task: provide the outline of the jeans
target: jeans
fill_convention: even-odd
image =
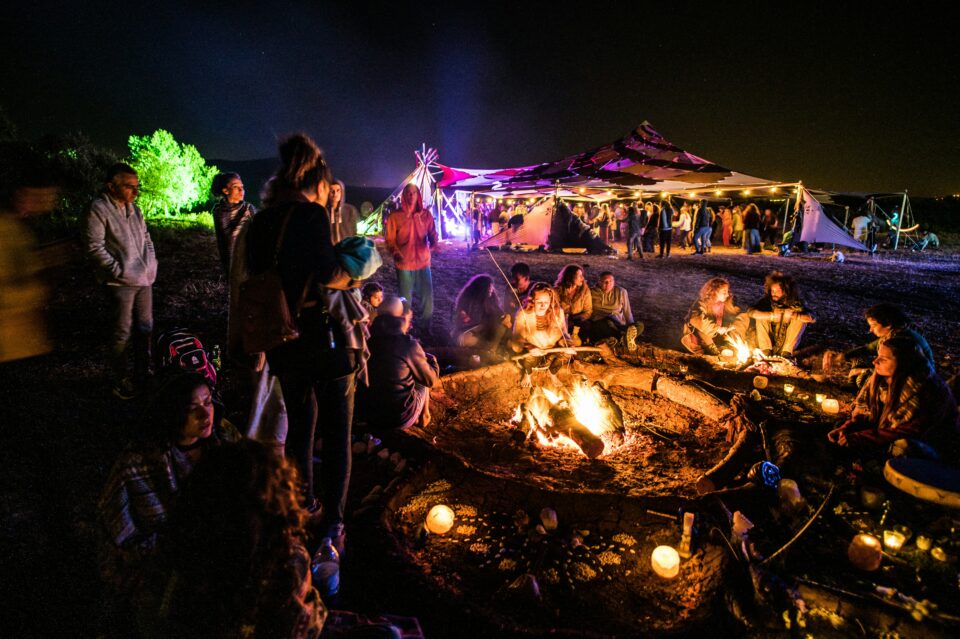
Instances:
[[[320,458],[320,475],[323,511],[321,526],[327,536],[336,537],[342,532],[351,468],[351,435],[356,383],[354,373],[334,379],[317,379],[315,375],[301,369],[292,367],[283,371],[279,377],[284,401],[287,407],[288,429],[284,448],[286,457],[292,460],[299,474],[308,504],[312,501],[314,494],[313,458],[315,438],[319,426],[319,435],[323,442]],[[323,407],[322,417],[318,418],[318,405]]]
[[[748,254],[750,254],[761,251],[761,241],[759,229],[745,229],[744,246]]]
[[[712,232],[712,227],[701,227],[695,231],[694,240],[694,246],[697,253],[705,253],[709,245],[709,239]]]
[[[398,295],[410,301],[413,305],[415,319],[429,324],[433,313],[433,296],[432,275],[430,267],[417,270],[397,270],[398,286]],[[412,295],[416,295],[416,300],[413,299]]]
[[[627,245],[627,256],[629,260],[632,255],[632,251],[636,250],[641,259],[643,256],[642,235],[639,233],[631,233],[628,238]]]
[[[145,380],[149,368],[150,352],[150,340],[153,327],[152,302],[152,287],[107,286],[112,298],[114,315],[114,328],[111,347],[111,365],[118,381],[127,376],[127,352],[132,343],[134,354],[134,378],[137,383]]]

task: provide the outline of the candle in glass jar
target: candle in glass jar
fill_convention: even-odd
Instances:
[[[791,394],[793,393],[795,388],[794,385],[790,384],[784,384],[783,388],[786,395],[787,394]]]
[[[767,388],[768,384],[768,378],[762,375],[758,375],[753,378],[753,386],[757,389],[763,389]]]
[[[651,562],[654,572],[659,576],[666,579],[671,579],[676,577],[679,572],[680,560],[679,553],[671,546],[662,545],[655,548],[652,553],[651,558]]]
[[[881,490],[866,486],[861,489],[861,501],[864,507],[870,509],[875,509],[880,507],[884,500],[885,495]]]
[[[915,543],[918,549],[925,552],[930,550],[932,544],[932,540],[930,537],[923,535],[918,535],[915,540]]]
[[[815,394],[815,401],[818,403],[822,403],[826,397],[825,394],[820,393],[816,393],[818,394]]]
[[[902,547],[906,540],[905,535],[899,531],[893,530],[884,530],[883,534],[884,546],[892,552],[898,552]]]
[[[822,401],[821,405],[823,412],[829,414],[837,414],[839,411],[839,403],[837,399],[827,398]]]

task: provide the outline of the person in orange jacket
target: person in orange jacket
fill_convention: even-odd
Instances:
[[[433,311],[433,292],[431,268],[431,252],[437,249],[438,238],[433,217],[430,211],[424,208],[420,190],[415,184],[409,183],[404,187],[401,197],[401,208],[390,215],[386,220],[384,237],[387,249],[393,257],[397,272],[399,296],[411,300],[416,295],[414,306],[416,323],[428,333]]]

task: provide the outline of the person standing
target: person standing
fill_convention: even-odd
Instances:
[[[652,253],[654,249],[654,243],[657,232],[658,218],[660,207],[649,200],[644,206],[645,214],[645,222],[643,236],[643,247],[645,251]]]
[[[356,235],[359,216],[357,208],[346,202],[345,183],[341,180],[337,180],[331,186],[329,211],[331,230],[331,238],[334,245],[346,238]]]
[[[152,288],[157,272],[157,260],[154,246],[141,211],[135,203],[139,193],[139,180],[137,172],[127,163],[115,163],[107,172],[105,189],[102,195],[92,201],[88,209],[84,228],[86,252],[96,265],[98,280],[105,285],[112,300],[114,323],[111,351],[111,363],[115,378],[114,395],[122,399],[134,398],[142,389],[149,371],[151,335],[153,327]],[[134,367],[132,378],[128,373],[127,353],[132,344]]]
[[[415,319],[422,329],[428,333],[433,311],[433,289],[431,267],[431,252],[437,249],[438,241],[434,220],[429,210],[424,209],[420,190],[414,183],[408,183],[403,190],[401,198],[401,209],[393,213],[387,220],[384,234],[387,249],[393,256],[397,272],[399,296],[411,300],[415,294]],[[503,221],[501,228],[506,227]]]
[[[742,246],[744,230],[742,208],[738,206],[734,206],[732,212],[732,238],[733,245],[738,247]]]
[[[728,247],[731,241],[733,230],[733,220],[731,210],[726,206],[721,206],[721,213],[722,229],[721,227],[722,244],[724,247]]]
[[[751,254],[761,251],[761,239],[760,235],[761,219],[760,213],[756,204],[751,203],[744,209],[743,218],[744,235],[743,242],[747,254]]]
[[[658,257],[663,258],[665,253],[669,258],[673,231],[672,226],[673,215],[675,211],[673,206],[669,200],[665,200],[659,212],[659,240],[660,248]]]
[[[627,259],[632,260],[632,252],[635,248],[638,254],[638,259],[643,259],[644,255],[643,253],[642,238],[644,223],[643,213],[639,212],[634,204],[630,204],[627,215]]]
[[[262,210],[251,220],[246,238],[249,269],[254,276],[276,267],[291,315],[296,318],[299,337],[268,350],[265,355],[271,371],[279,378],[288,419],[288,430],[284,445],[285,455],[297,467],[306,508],[313,514],[321,509],[314,492],[313,462],[315,438],[319,435],[323,441],[321,454],[322,516],[318,522],[320,537],[330,537],[340,551],[344,542],[344,518],[351,467],[351,437],[356,379],[362,372],[364,343],[351,343],[338,307],[332,304],[334,291],[356,288],[359,284],[339,264],[331,237],[327,206],[333,178],[320,150],[312,139],[300,133],[282,139],[278,148],[281,165],[265,187]]]
[[[695,213],[694,234],[694,240],[695,254],[705,254],[709,246],[709,239],[712,232],[712,222],[710,209],[707,206],[706,200],[700,200],[699,205]]]
[[[677,232],[677,238],[680,244],[680,249],[685,249],[693,243],[690,237],[692,225],[692,218],[690,210],[690,206],[688,202],[684,202],[681,206],[677,220],[675,224]]]
[[[211,193],[218,198],[212,212],[219,254],[225,277],[229,279],[230,267],[234,250],[241,227],[256,213],[254,206],[244,201],[245,189],[239,174],[232,172],[220,173],[213,181]]]

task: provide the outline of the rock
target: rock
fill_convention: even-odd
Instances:
[[[545,530],[552,531],[556,529],[558,525],[558,521],[556,511],[551,508],[543,508],[540,513],[540,520]]]

